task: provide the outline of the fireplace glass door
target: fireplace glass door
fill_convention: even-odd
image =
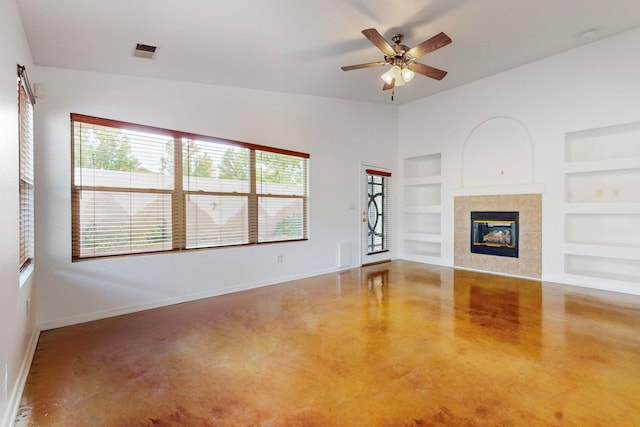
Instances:
[[[471,212],[471,252],[499,256],[518,257],[518,224],[519,212]]]

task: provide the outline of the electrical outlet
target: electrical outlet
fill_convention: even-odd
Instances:
[[[283,256],[284,255],[280,254],[276,256],[276,263],[282,263],[283,261]]]

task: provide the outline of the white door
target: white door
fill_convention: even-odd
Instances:
[[[390,260],[390,245],[391,241],[390,224],[390,203],[391,173],[385,169],[362,165],[361,172],[362,191],[361,202],[361,264],[365,265]]]

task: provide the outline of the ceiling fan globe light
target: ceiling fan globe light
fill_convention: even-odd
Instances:
[[[390,72],[392,75],[396,80],[400,80],[402,76],[401,69],[399,66],[395,65],[390,69]]]
[[[395,82],[394,86],[400,86],[404,85],[405,81],[404,82],[400,66],[395,65],[391,67],[391,69],[384,75],[387,75],[388,81],[384,78],[382,79],[386,81],[389,85],[394,78]]]
[[[408,68],[404,68],[402,71],[402,77],[405,82],[408,82],[412,80],[415,74],[413,71]]]
[[[391,84],[392,80],[393,82],[394,77],[390,69],[388,71],[382,74],[381,77],[383,81],[387,84]]]

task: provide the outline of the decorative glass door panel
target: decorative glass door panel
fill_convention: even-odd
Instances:
[[[366,264],[389,260],[390,238],[389,193],[391,173],[367,168],[363,172],[365,187],[362,213],[363,231],[363,257],[362,264]]]
[[[385,177],[374,175],[368,175],[367,196],[368,196],[367,215],[367,252],[372,253],[387,250],[387,242],[385,238],[385,196],[384,198]]]

